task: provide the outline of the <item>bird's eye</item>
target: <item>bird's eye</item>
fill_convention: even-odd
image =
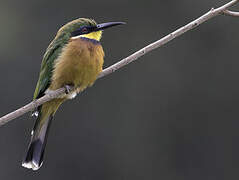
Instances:
[[[88,29],[87,28],[83,28],[82,31],[82,33],[87,33],[88,31]]]

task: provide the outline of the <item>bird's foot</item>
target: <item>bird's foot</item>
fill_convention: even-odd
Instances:
[[[66,85],[64,86],[65,88],[65,94],[69,94],[72,89],[72,86],[70,85]]]

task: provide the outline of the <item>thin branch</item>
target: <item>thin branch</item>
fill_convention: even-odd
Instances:
[[[214,17],[219,15],[228,8],[235,4],[239,2],[239,0],[234,0],[216,9],[212,8],[210,11],[193,21],[186,25],[171,33],[159,40],[143,48],[131,55],[122,60],[107,68],[100,74],[98,78],[100,78],[109,74],[110,74],[124,66],[136,60],[140,57],[153,50],[160,47],[177,37],[188,31],[193,29],[199,25]]]
[[[65,88],[61,88],[53,92],[49,93],[42,97],[14,111],[0,118],[0,126],[1,126],[14,119],[21,116],[26,113],[35,109],[39,106],[46,102],[58,97],[59,96],[65,93],[66,89]]]
[[[236,17],[239,17],[239,12],[229,11],[230,10],[225,10],[221,13],[224,15]]]
[[[193,29],[199,25],[207,21],[212,18],[217,16],[221,14],[227,15],[232,13],[225,10],[235,4],[239,2],[239,0],[233,0],[228,3],[216,9],[213,8],[208,12],[195,20],[184,26],[171,33],[159,40],[155,42],[150,44],[131,55],[125,58],[111,66],[103,70],[103,72],[97,78],[101,78],[112,73],[126,65],[136,60],[140,57],[153,50],[160,47],[179,36],[188,31]],[[4,116],[0,118],[0,126],[1,126],[14,119],[28,112],[33,110],[37,107],[48,101],[49,101],[62,95],[65,93],[65,88],[61,88],[36,100]],[[232,14],[235,14],[234,11]]]

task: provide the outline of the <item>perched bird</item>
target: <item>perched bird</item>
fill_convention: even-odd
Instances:
[[[37,117],[34,127],[31,134],[31,139],[27,153],[22,163],[22,166],[30,169],[37,170],[41,167],[43,161],[43,157],[50,125],[54,115],[58,108],[65,100],[73,98],[80,92],[86,88],[93,85],[99,74],[102,70],[104,59],[104,52],[100,42],[103,30],[113,26],[124,24],[123,22],[110,22],[101,24],[97,24],[94,20],[85,18],[79,18],[68,23],[59,29],[54,39],[48,47],[43,57],[39,77],[34,94],[33,100],[42,97],[46,93],[62,87],[66,87],[67,91],[65,95],[45,103],[36,109],[32,114]],[[74,87],[74,91],[70,93],[69,89],[70,85]]]

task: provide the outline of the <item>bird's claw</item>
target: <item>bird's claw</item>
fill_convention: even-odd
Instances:
[[[71,90],[71,86],[70,85],[66,85],[64,86],[65,88],[65,94],[69,94]]]

